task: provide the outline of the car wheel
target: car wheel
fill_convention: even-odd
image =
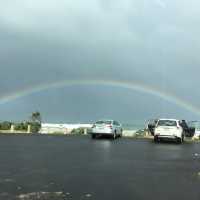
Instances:
[[[116,139],[116,130],[115,130],[113,135],[113,139]]]
[[[178,144],[182,144],[183,141],[182,138],[177,138],[177,142]]]
[[[182,137],[182,142],[184,142],[184,138],[185,139],[183,134]]]
[[[96,138],[96,134],[93,134],[91,135],[93,140],[94,139]]]
[[[156,143],[160,142],[159,141],[157,137],[154,137],[154,142]]]

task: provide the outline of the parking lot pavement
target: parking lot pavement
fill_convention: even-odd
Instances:
[[[152,140],[144,140],[120,138],[115,140],[109,139],[101,139],[93,140],[86,136],[0,136],[0,199],[85,199],[108,200],[115,199],[119,200],[124,199],[128,200],[137,199],[154,199],[169,200],[178,199],[187,200],[189,199],[200,200],[200,192],[199,188],[200,182],[200,144],[196,143],[186,143],[179,145],[172,143],[166,143],[154,144]]]

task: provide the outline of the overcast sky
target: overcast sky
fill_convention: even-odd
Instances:
[[[83,0],[7,0],[0,2],[0,90],[1,96],[11,93],[16,93],[24,88],[46,83],[56,82],[60,80],[99,79],[140,82],[153,88],[159,88],[165,93],[172,93],[182,100],[198,108],[200,107],[200,95],[199,91],[200,79],[200,25],[200,2],[196,0]],[[69,87],[51,88],[0,104],[1,115],[0,120],[20,120],[27,119],[31,112],[39,110],[45,122],[87,122],[102,118],[113,118],[125,122],[131,122],[135,120],[143,120],[154,117],[173,117],[191,119],[199,119],[199,115],[163,98],[141,91],[135,91],[118,87],[95,85],[78,85]]]

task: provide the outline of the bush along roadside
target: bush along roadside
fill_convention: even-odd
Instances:
[[[7,122],[8,121],[0,123],[0,131],[9,131],[13,133],[13,131],[28,133],[37,133],[39,132],[41,128],[41,124],[38,122],[23,122],[17,123]],[[14,129],[12,130],[11,130],[12,128],[12,124]]]
[[[87,134],[90,133],[90,130],[85,128],[75,128],[77,129],[73,129],[71,132],[71,134],[84,135],[86,132]]]
[[[1,122],[0,125],[0,130],[10,130],[11,128],[12,123],[7,121],[3,121],[5,122]]]
[[[14,130],[19,131],[27,131],[28,129],[28,123],[20,122],[22,123],[15,123],[14,126]]]

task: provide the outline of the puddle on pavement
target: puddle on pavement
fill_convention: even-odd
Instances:
[[[73,199],[73,195],[71,193],[67,192],[60,191],[56,192],[51,192],[39,191],[41,192],[37,192],[27,193],[21,194],[15,197],[14,199],[19,200],[68,200]],[[78,198],[81,200],[91,199],[92,195],[93,194],[87,193],[82,195]],[[8,195],[7,192],[4,196]],[[0,194],[1,197],[3,194]]]

